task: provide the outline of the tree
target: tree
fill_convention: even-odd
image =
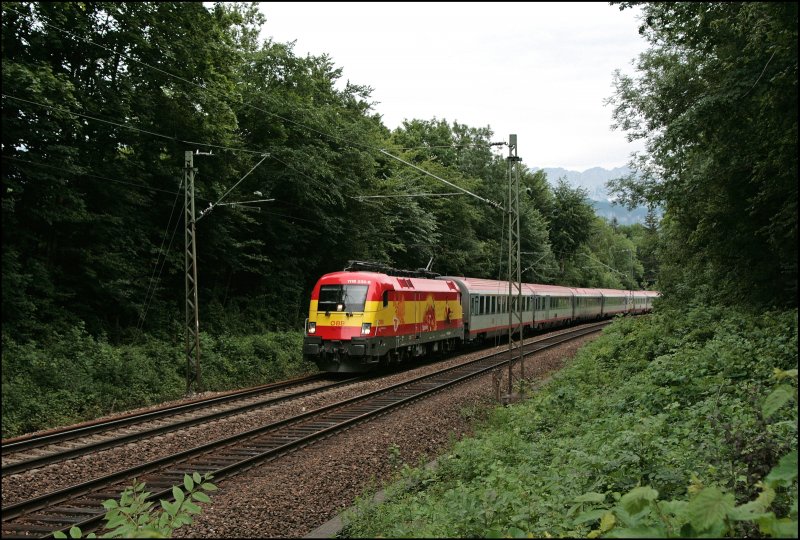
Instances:
[[[561,273],[564,273],[566,261],[577,251],[578,247],[587,242],[594,230],[596,217],[593,208],[588,202],[587,191],[582,188],[571,188],[565,179],[561,178],[553,192],[553,205],[547,217],[549,221],[552,248],[558,258]]]
[[[701,275],[711,300],[757,306],[796,305],[797,265],[797,3],[635,3],[622,2],[619,9],[642,4],[644,22],[639,30],[651,46],[637,61],[638,77],[616,74],[613,103],[616,126],[628,132],[628,139],[644,139],[647,150],[630,164],[640,175],[614,182],[612,188],[631,207],[639,203],[665,207],[666,235],[672,238],[662,260],[664,269],[671,277],[663,283],[669,293],[697,291]],[[697,287],[682,287],[692,281]]]
[[[110,331],[118,339],[125,328],[134,326],[147,300],[151,275],[177,191],[185,145],[174,140],[180,136],[226,145],[235,143],[235,120],[227,103],[216,90],[225,89],[235,60],[220,19],[197,3],[44,3],[4,2],[2,59],[4,75],[3,132],[3,266],[3,288],[12,300],[3,312],[3,321],[28,337],[41,330],[39,324],[68,325],[83,319],[92,333]],[[176,77],[204,81],[205,86],[178,81]],[[167,58],[171,75],[158,67]]]

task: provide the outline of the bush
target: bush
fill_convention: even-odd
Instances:
[[[2,337],[2,438],[17,436],[24,433],[96,418],[113,412],[146,406],[181,397],[185,391],[186,363],[183,348],[146,336],[136,345],[111,346],[104,340],[91,337],[80,324],[63,333],[54,333],[47,343],[19,343],[4,333]],[[239,337],[222,336],[215,338],[201,332],[201,378],[204,390],[226,390],[261,384],[317,370],[302,359],[302,332],[285,332]]]
[[[586,536],[609,509],[598,509],[589,494],[635,493],[649,485],[662,501],[682,499],[688,485],[714,486],[737,506],[747,504],[763,494],[762,483],[783,457],[797,449],[797,408],[784,406],[795,398],[790,384],[775,378],[776,373],[797,373],[797,311],[756,316],[729,310],[699,307],[688,311],[655,313],[648,317],[618,320],[527,402],[494,410],[489,423],[475,438],[458,442],[433,473],[415,472],[428,477],[411,490],[400,485],[388,488],[395,498],[375,508],[366,505],[352,516],[344,533],[351,536],[419,537]],[[786,516],[797,499],[797,478],[778,491],[771,506],[776,515]],[[733,522],[724,532],[747,535],[749,522]],[[599,534],[612,530],[608,520],[596,529]]]

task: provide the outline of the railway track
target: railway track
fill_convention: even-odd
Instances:
[[[180,484],[185,473],[212,473],[216,481],[241,472],[266,461],[391,411],[432,394],[500,367],[508,362],[508,350],[485,355],[477,359],[329,405],[236,435],[181,452],[80,484],[4,507],[2,514],[2,537],[49,537],[56,531],[66,531],[75,524],[86,531],[99,526],[105,511],[101,505],[103,500],[116,497],[135,477],[138,482],[145,482],[152,493],[150,500],[171,499],[171,486]],[[523,351],[527,355],[600,330],[608,321],[593,325],[588,325],[526,344]]]
[[[356,377],[335,381],[329,380],[325,374],[320,373],[224,394],[211,398],[200,399],[174,406],[163,407],[138,414],[131,414],[105,421],[92,422],[75,427],[51,431],[41,435],[11,439],[2,443],[2,476],[21,473],[47,465],[155,436],[249,411],[346,385],[362,378]]]

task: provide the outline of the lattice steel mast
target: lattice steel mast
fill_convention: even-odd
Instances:
[[[186,304],[185,329],[187,371],[186,392],[190,394],[193,384],[200,390],[200,354],[199,331],[199,316],[195,232],[194,177],[196,170],[193,166],[193,151],[185,151],[185,287],[186,292],[185,296]]]
[[[509,352],[508,375],[508,392],[506,399],[511,401],[513,393],[513,370],[515,358],[519,357],[521,369],[520,377],[524,378],[524,362],[522,354],[523,335],[521,277],[519,210],[519,190],[520,176],[516,164],[522,160],[517,154],[517,135],[512,133],[509,137],[509,154],[507,158],[508,182],[508,204],[507,209],[509,217],[508,242],[508,280],[509,286],[507,302],[507,307],[509,315],[509,331],[508,338]]]

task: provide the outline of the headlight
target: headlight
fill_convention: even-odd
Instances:
[[[308,334],[315,334],[316,330],[316,323],[314,322],[308,322],[308,326],[307,331]]]
[[[370,333],[371,327],[371,323],[363,323],[362,325],[361,334],[364,335],[369,335]]]

